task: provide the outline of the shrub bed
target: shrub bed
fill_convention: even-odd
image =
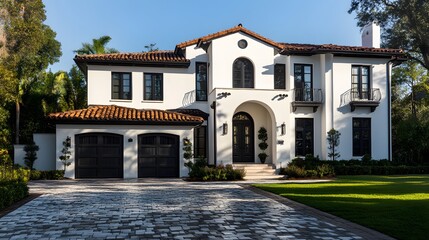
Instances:
[[[194,181],[226,181],[243,180],[245,176],[245,171],[242,169],[234,169],[231,164],[226,166],[220,165],[215,167],[213,166],[208,166],[206,159],[201,158],[193,160],[195,162],[189,161],[185,164],[189,170],[189,180]]]
[[[0,169],[0,181],[14,181],[21,180],[25,182],[27,182],[30,178],[30,170],[28,169],[21,168],[17,168],[6,166],[1,166]]]
[[[7,181],[0,181],[0,210],[5,208],[22,199],[28,196],[29,194],[29,189],[26,183],[22,180],[11,180]]]
[[[64,179],[64,170],[54,170],[46,171],[32,170],[31,173],[30,180],[59,180]]]
[[[429,174],[429,166],[417,166],[401,165],[401,163],[394,162],[383,159],[384,160],[372,160],[370,156],[365,156],[360,160],[353,159],[351,160],[329,161],[325,160],[320,160],[309,155],[304,158],[296,158],[291,161],[286,168],[281,169],[280,174],[286,175],[290,178],[315,178],[332,177],[336,175],[389,175],[412,174]]]

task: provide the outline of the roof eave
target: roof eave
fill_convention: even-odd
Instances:
[[[88,60],[78,59],[74,58],[75,62],[79,65],[81,64],[84,69],[87,70],[87,65],[107,65],[128,66],[135,66],[156,67],[162,67],[183,68],[187,68],[191,65],[189,60],[182,62],[177,62],[167,61],[163,62],[157,61],[142,61],[134,60],[130,61],[116,60]]]
[[[88,120],[76,119],[56,119],[48,118],[48,121],[57,124],[77,124],[79,125],[84,124],[88,124],[111,125],[149,125],[154,126],[152,125],[167,126],[165,125],[174,126],[196,126],[202,124],[204,121],[169,121],[150,121],[128,120],[100,120],[92,119]]]

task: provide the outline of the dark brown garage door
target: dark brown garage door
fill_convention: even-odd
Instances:
[[[123,178],[123,136],[114,134],[98,133],[91,133],[85,134],[76,135],[76,178]]]
[[[138,152],[138,175],[140,178],[147,177],[179,177],[179,137],[175,135],[165,134],[144,134],[138,136],[138,143],[139,147]]]

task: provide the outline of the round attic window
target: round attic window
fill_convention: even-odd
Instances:
[[[246,48],[248,44],[246,40],[242,39],[238,41],[238,44],[239,48],[244,49]]]

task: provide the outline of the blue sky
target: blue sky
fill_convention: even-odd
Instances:
[[[144,46],[154,42],[160,50],[172,50],[178,43],[230,28],[240,23],[245,27],[268,38],[278,42],[353,45],[360,45],[360,30],[356,25],[355,14],[347,14],[350,4],[350,0],[218,0],[207,1],[195,0],[47,0],[43,0],[47,16],[46,22],[57,34],[57,39],[61,44],[63,54],[59,62],[49,67],[54,72],[60,70],[69,70],[73,64],[74,50],[80,48],[83,42],[91,42],[93,38],[97,38],[103,35],[110,35],[112,39],[108,46],[115,48],[122,52],[139,52],[144,50]]]

